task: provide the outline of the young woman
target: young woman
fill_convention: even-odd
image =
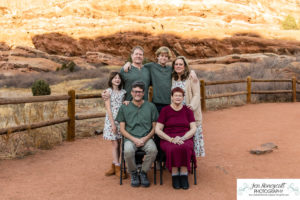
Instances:
[[[107,176],[115,175],[120,176],[120,165],[119,161],[120,155],[120,138],[121,140],[120,128],[119,123],[115,120],[118,113],[119,109],[122,104],[123,103],[126,91],[123,89],[123,81],[119,72],[111,72],[110,77],[108,83],[109,88],[105,91],[110,94],[110,98],[108,98],[105,102],[106,113],[104,129],[103,134],[104,139],[107,140],[111,140],[112,144],[112,152],[113,162],[110,169],[104,174]]]

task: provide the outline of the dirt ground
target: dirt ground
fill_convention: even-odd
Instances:
[[[123,199],[192,199],[213,200],[218,199],[231,200],[236,199],[236,178],[300,178],[299,164],[300,160],[299,144],[300,138],[300,103],[270,103],[268,104],[257,104],[231,108],[217,111],[208,111],[203,114],[203,121],[206,150],[206,157],[198,159],[198,167],[197,171],[198,185],[192,185],[193,176],[189,177],[191,187],[188,191],[180,190],[173,190],[171,186],[171,178],[168,172],[164,172],[164,185],[151,185],[150,188],[130,188],[130,180],[126,179],[121,187],[117,177],[104,177],[104,171],[109,167],[111,159],[110,143],[99,136],[83,139],[79,139],[74,142],[65,142],[51,150],[38,152],[34,155],[18,160],[0,160],[0,200],[43,199],[60,199],[64,200],[73,199]],[[260,155],[253,155],[249,153],[250,149],[268,142],[274,142],[279,148],[271,153]],[[153,169],[149,173],[150,180],[153,184]]]

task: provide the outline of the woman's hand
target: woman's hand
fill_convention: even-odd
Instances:
[[[186,105],[189,109],[193,110],[191,105],[190,104],[186,104]]]
[[[131,62],[125,62],[127,63],[123,66],[124,72],[128,73],[127,72],[131,69]]]
[[[176,144],[180,145],[184,143],[181,139],[181,138],[182,137],[176,136],[173,141],[174,144]]]

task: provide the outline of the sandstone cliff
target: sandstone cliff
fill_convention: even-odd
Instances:
[[[132,31],[142,31],[154,34],[161,34],[174,33],[180,36],[188,37],[207,38],[223,38],[242,31],[248,32],[250,31],[257,32],[268,38],[276,38],[289,37],[295,39],[299,39],[297,31],[285,31],[281,29],[281,22],[288,15],[294,16],[296,20],[300,20],[300,2],[296,0],[212,0],[166,0],[162,1],[158,0],[141,0],[137,1],[129,0],[30,0],[23,1],[17,0],[2,0],[0,3],[0,20],[1,28],[0,41],[5,41],[9,45],[17,46],[19,45],[32,46],[31,38],[37,34],[42,34],[52,32],[57,32],[68,35],[77,39],[82,37],[93,38],[100,36],[113,34],[117,32]]]
[[[300,2],[296,0],[191,0],[141,0],[137,1],[129,0],[120,1],[112,0],[30,0],[23,1],[14,0],[1,0],[0,5],[0,72],[8,74],[46,71],[53,71],[64,63],[72,61],[81,67],[89,69],[103,65],[122,65],[128,57],[131,48],[136,45],[144,46],[147,58],[155,60],[153,53],[161,44],[170,47],[175,55],[184,55],[193,61],[203,59],[229,56],[233,54],[243,54],[270,53],[278,55],[295,55],[299,53],[300,43],[299,30],[282,30],[282,21],[287,16],[292,14],[299,24],[300,14]],[[228,59],[222,64],[231,63]]]

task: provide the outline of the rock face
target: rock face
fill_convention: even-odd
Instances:
[[[0,51],[6,51],[10,50],[10,48],[6,43],[2,42],[0,42]]]
[[[4,75],[9,76],[21,73],[25,73],[44,72],[54,71],[65,63],[68,63],[72,61],[79,67],[86,69],[94,69],[97,67],[105,65],[122,65],[124,62],[122,58],[98,52],[88,52],[82,56],[72,57],[70,56],[52,55],[44,52],[30,47],[25,47],[19,46],[13,49],[5,48],[2,52],[0,49],[0,73]]]
[[[47,0],[28,0],[24,1],[16,0],[2,0],[0,3],[0,14],[1,30],[0,41],[5,41],[11,46],[32,46],[31,39],[34,35],[55,32],[62,33],[77,38],[94,38],[100,35],[109,35],[117,32],[138,31],[142,31],[155,34],[162,34],[175,33],[180,36],[206,38],[223,38],[231,35],[236,32],[244,31],[247,32],[251,31],[260,33],[269,38],[291,37],[297,39],[299,34],[290,31],[286,32],[282,30],[282,21],[289,15],[293,16],[296,20],[300,19],[300,5],[299,1],[293,0],[218,0],[211,1],[203,0],[166,0],[162,1],[154,0],[141,0],[137,1],[131,0]]]
[[[49,53],[62,55],[81,56],[90,51],[95,52],[100,52],[122,57],[123,59],[127,59],[132,48],[136,45],[142,46],[145,50],[146,57],[155,60],[154,53],[160,46],[168,46],[173,52],[175,56],[179,55],[183,55],[189,58],[206,58],[223,56],[233,54],[266,53],[273,53],[281,55],[292,55],[300,53],[300,42],[270,39],[264,39],[257,35],[245,34],[237,34],[232,37],[225,38],[221,40],[213,39],[195,39],[197,38],[186,39],[170,34],[163,34],[155,36],[148,33],[136,32],[126,32],[124,33],[118,33],[108,36],[103,36],[92,39],[86,39],[82,38],[76,40],[66,35],[55,33],[37,35],[33,37],[33,44],[38,49]]]
[[[141,0],[137,1],[129,0],[47,0],[29,0],[25,1],[15,0],[2,0],[0,4],[0,72],[9,75],[16,73],[21,73],[46,71],[53,71],[64,63],[72,61],[81,67],[90,69],[103,65],[121,65],[129,58],[129,53],[133,46],[139,45],[145,47],[145,54],[148,59],[155,60],[154,51],[161,46],[169,46],[175,55],[183,55],[192,60],[206,59],[216,57],[223,57],[234,54],[272,53],[279,55],[293,55],[299,53],[299,30],[282,31],[282,21],[289,15],[293,16],[299,25],[300,13],[300,2],[293,0],[217,0],[212,1],[200,0],[171,0],[159,1]],[[234,63],[238,60],[234,58],[226,58],[226,62],[217,59],[216,63],[205,63],[208,64],[225,64]],[[296,41],[287,41],[279,38],[290,38]]]
[[[33,39],[36,49],[29,47],[25,47],[19,46],[11,50],[0,51],[0,72],[5,75],[13,75],[17,73],[42,72],[54,71],[64,63],[68,63],[72,61],[79,67],[87,69],[94,69],[106,65],[122,66],[129,56],[133,46],[138,44],[144,47],[146,57],[151,60],[155,60],[154,51],[161,46],[168,46],[172,50],[174,57],[177,55],[185,55],[189,60],[190,67],[196,70],[209,71],[221,70],[225,68],[233,68],[241,66],[248,66],[252,63],[257,63],[262,61],[267,58],[272,58],[278,61],[288,60],[294,63],[283,67],[281,71],[287,74],[296,75],[290,67],[291,65],[293,69],[299,69],[299,59],[295,55],[300,53],[300,43],[281,40],[272,40],[264,39],[256,35],[240,34],[222,40],[212,39],[186,39],[171,35],[160,35],[154,36],[150,34],[137,32],[129,32],[127,33],[120,33],[108,36],[104,36],[93,39],[82,39],[76,40],[66,35],[55,33],[37,35]]]

